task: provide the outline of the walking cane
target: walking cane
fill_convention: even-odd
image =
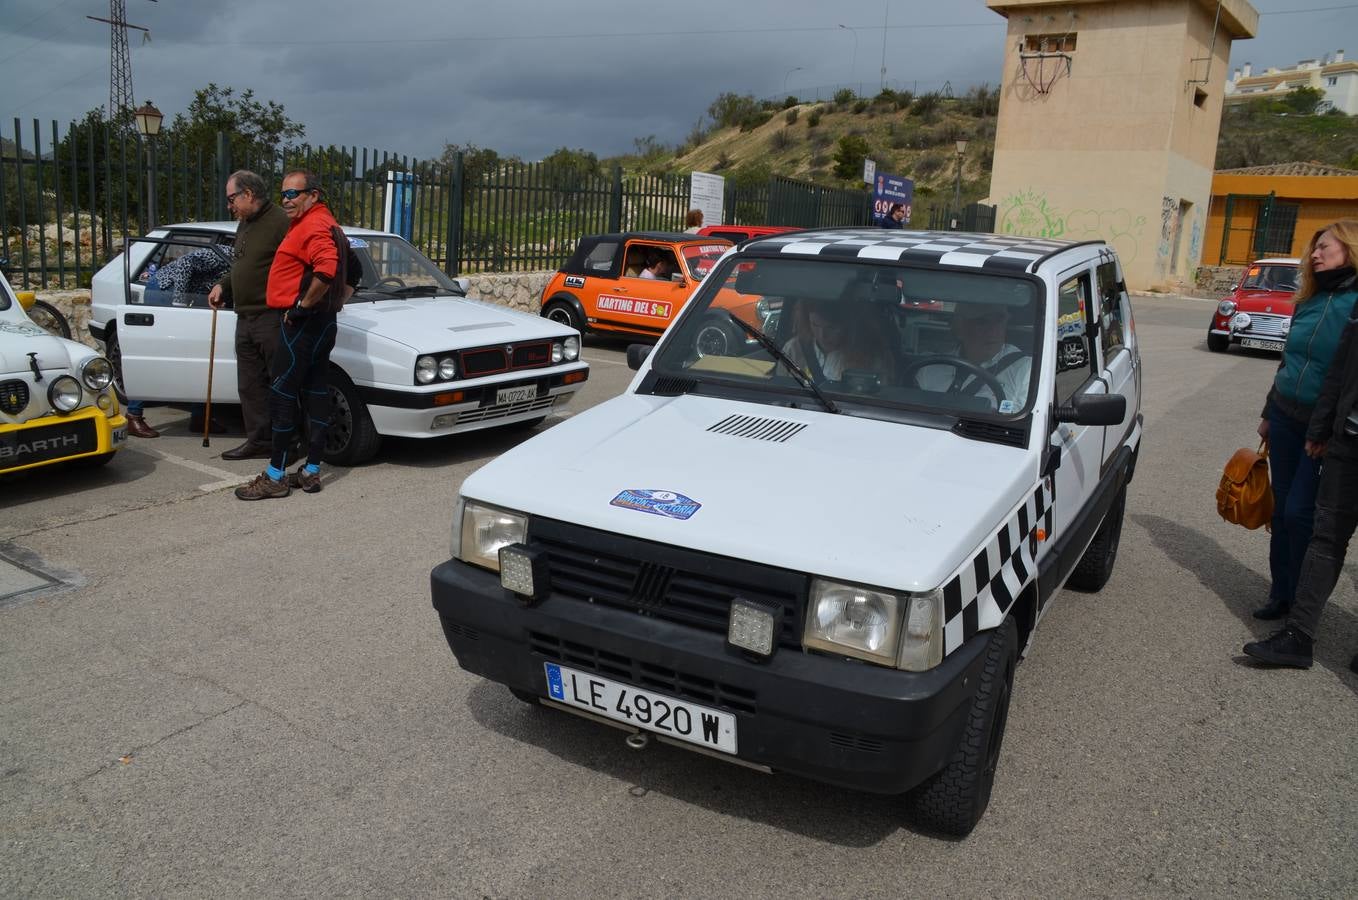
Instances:
[[[207,386],[207,392],[204,417],[204,430],[202,447],[210,447],[211,411],[212,386],[215,357],[215,339],[217,327],[217,319],[218,311],[214,306],[212,310],[209,363]]]

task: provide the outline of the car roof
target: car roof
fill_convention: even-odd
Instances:
[[[1249,265],[1276,264],[1288,264],[1300,266],[1300,258],[1264,258],[1255,260]]]
[[[232,234],[236,232],[238,223],[232,219],[228,221],[196,222],[187,222],[158,226],[156,230],[193,230]],[[400,237],[391,233],[378,230],[342,225],[342,230],[349,235],[368,237],[380,236],[395,237]]]
[[[1031,272],[1048,259],[1081,246],[1107,246],[1103,240],[1067,241],[1032,237],[946,231],[907,231],[869,227],[821,229],[755,238],[741,245],[741,253],[832,257],[931,265],[960,266],[1014,272]]]
[[[640,231],[636,232],[626,232],[595,234],[582,237],[580,241],[623,240],[637,239],[689,243],[699,242],[704,243],[711,243],[714,238],[698,234],[678,232]],[[715,240],[727,240],[722,237]]]

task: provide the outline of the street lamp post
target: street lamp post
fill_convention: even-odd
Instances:
[[[955,217],[953,221],[954,230],[958,229],[961,216],[961,188],[962,162],[968,143],[967,139],[963,138],[956,141],[956,156],[957,162],[955,196]]]
[[[783,92],[786,96],[787,90],[787,85],[788,79],[793,72],[804,69],[805,67],[798,66],[789,69],[785,75]]]
[[[837,27],[843,29],[851,31],[854,39],[854,44],[850,76],[851,84],[856,71],[856,59],[858,48],[858,42],[857,29],[841,24],[837,23]],[[861,94],[861,82],[858,89]]]
[[[156,179],[155,139],[159,134],[163,115],[149,100],[133,112],[137,132],[147,140],[149,152],[149,174],[147,192],[147,210],[145,214],[145,228],[148,232],[156,226],[156,207],[155,183]]]

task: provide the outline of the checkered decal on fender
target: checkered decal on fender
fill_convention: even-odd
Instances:
[[[998,626],[1018,595],[1036,578],[1037,529],[1042,528],[1048,541],[1052,535],[1052,491],[1050,478],[1042,483],[974,556],[965,563],[944,586],[944,656],[950,654],[981,629]]]
[[[777,247],[780,253],[962,266],[1013,271],[1029,271],[1033,265],[1046,256],[1081,242],[995,235],[971,235],[952,232],[921,232],[875,229],[817,231],[774,236],[760,239],[753,246],[761,249]]]

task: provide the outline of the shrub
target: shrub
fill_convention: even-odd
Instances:
[[[843,88],[836,91],[833,97],[834,101],[837,106],[845,106],[851,103],[855,100],[856,96],[855,92],[849,88]]]
[[[772,117],[773,113],[769,111],[750,112],[740,123],[740,131],[743,133],[751,131],[767,123]]]
[[[807,121],[808,128],[815,128],[820,122],[822,113],[820,108],[818,107],[809,114]]]
[[[839,139],[834,156],[834,173],[839,177],[847,180],[857,178],[862,171],[864,160],[870,152],[870,147],[866,139],[858,135],[845,135]]]
[[[864,99],[860,99],[853,104],[852,111],[856,114],[860,114],[867,110],[870,102]]]
[[[809,136],[809,143],[813,149],[822,149],[832,143],[832,138],[823,132],[818,132]]]
[[[800,104],[796,96],[789,95],[785,99],[782,105],[782,109],[790,109]]]
[[[785,150],[793,146],[794,141],[788,129],[784,128],[774,132],[770,139],[770,145],[773,150],[778,151]]]
[[[929,92],[916,97],[911,108],[911,113],[915,115],[926,116],[937,112],[941,104],[941,96],[936,92]]]
[[[896,91],[893,100],[894,106],[897,111],[905,110],[910,107],[914,99],[911,91]]]
[[[794,107],[787,110],[784,117],[786,125],[792,125],[797,121],[799,116],[799,108]]]
[[[719,171],[729,168],[731,165],[732,161],[728,153],[724,150],[720,151],[717,159],[714,165],[714,170]]]

